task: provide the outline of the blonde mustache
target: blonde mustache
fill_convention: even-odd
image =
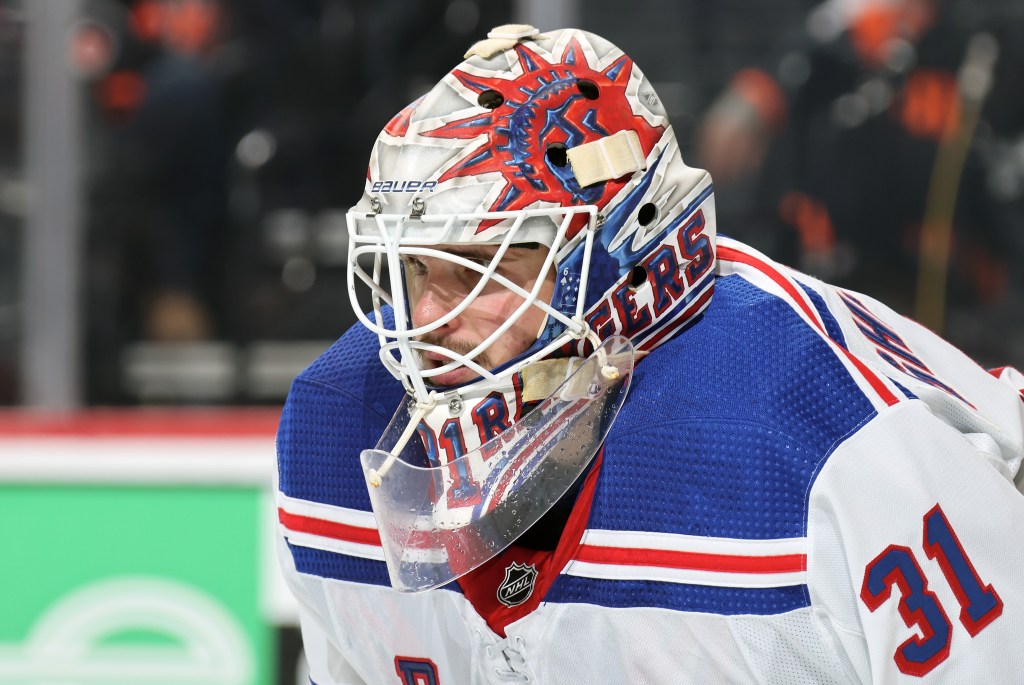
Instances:
[[[455,338],[452,336],[437,336],[428,334],[419,338],[420,342],[437,346],[455,354],[467,357],[480,344],[477,342],[471,342]],[[486,369],[493,368],[486,351],[482,351],[475,358],[469,357],[482,367]]]

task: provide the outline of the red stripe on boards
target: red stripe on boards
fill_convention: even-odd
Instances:
[[[276,435],[281,412],[281,408],[151,409],[94,409],[71,412],[51,412],[28,410],[0,410],[0,438],[186,438],[191,439],[224,438],[272,438]]]

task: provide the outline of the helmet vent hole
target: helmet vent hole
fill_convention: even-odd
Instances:
[[[599,89],[596,83],[587,79],[578,79],[575,84],[578,91],[588,100],[596,100],[599,96]]]
[[[633,268],[630,274],[629,285],[632,289],[637,289],[647,282],[648,276],[647,269],[640,265]]]
[[[478,104],[484,108],[493,110],[501,106],[505,100],[501,93],[491,88],[480,93],[478,97]]]
[[[546,157],[550,163],[557,167],[563,167],[568,163],[567,150],[566,146],[561,143],[554,143],[547,146],[546,151]]]
[[[655,204],[651,203],[646,203],[639,209],[637,217],[638,222],[643,226],[646,226],[652,223],[657,217],[657,208]]]

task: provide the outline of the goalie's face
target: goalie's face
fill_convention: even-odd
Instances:
[[[493,370],[524,352],[536,341],[546,318],[545,312],[540,307],[530,306],[515,319],[515,314],[525,301],[523,297],[491,279],[463,311],[433,331],[421,337],[420,341],[472,359],[484,369]],[[481,272],[451,260],[427,256],[403,255],[402,264],[412,324],[416,329],[444,318],[470,295],[481,279]],[[554,271],[542,272],[548,248],[531,246],[510,246],[500,258],[495,273],[531,292],[541,280],[538,300],[545,303],[550,300],[554,289]],[[498,249],[496,245],[441,246],[444,252],[483,267],[490,265]],[[463,385],[480,374],[463,365],[432,377],[431,384],[448,387]],[[423,370],[436,369],[451,363],[453,358],[440,351],[422,350],[418,352]],[[477,351],[481,344],[512,317],[514,322],[504,333],[484,349]]]

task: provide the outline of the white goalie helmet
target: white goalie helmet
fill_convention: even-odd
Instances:
[[[706,171],[685,166],[662,103],[638,67],[614,45],[593,34],[571,29],[541,33],[529,26],[505,26],[494,30],[433,88],[395,117],[378,137],[371,155],[364,194],[349,214],[349,292],[359,320],[380,337],[382,362],[411,395],[379,446],[362,456],[393,582],[400,589],[420,590],[451,580],[497,554],[543,514],[588,466],[626,395],[634,351],[642,355],[668,340],[707,307],[714,284],[715,222],[712,184]],[[416,265],[435,260],[463,274],[457,299],[427,321],[416,321]],[[498,288],[511,293],[514,304],[491,329],[469,343],[450,344],[443,333],[482,297]],[[569,427],[558,438],[588,443],[576,465],[552,477],[552,431],[546,421]],[[513,279],[501,266],[522,245],[536,250],[533,275]],[[494,364],[492,354],[528,321],[537,322],[528,339]],[[514,523],[495,513],[525,496],[530,515]],[[487,246],[484,259],[465,249]],[[458,369],[459,383],[441,385]],[[540,472],[552,487],[536,487]],[[542,404],[528,415],[524,405]],[[416,431],[422,444],[408,444]],[[531,376],[538,388],[523,388]]]

